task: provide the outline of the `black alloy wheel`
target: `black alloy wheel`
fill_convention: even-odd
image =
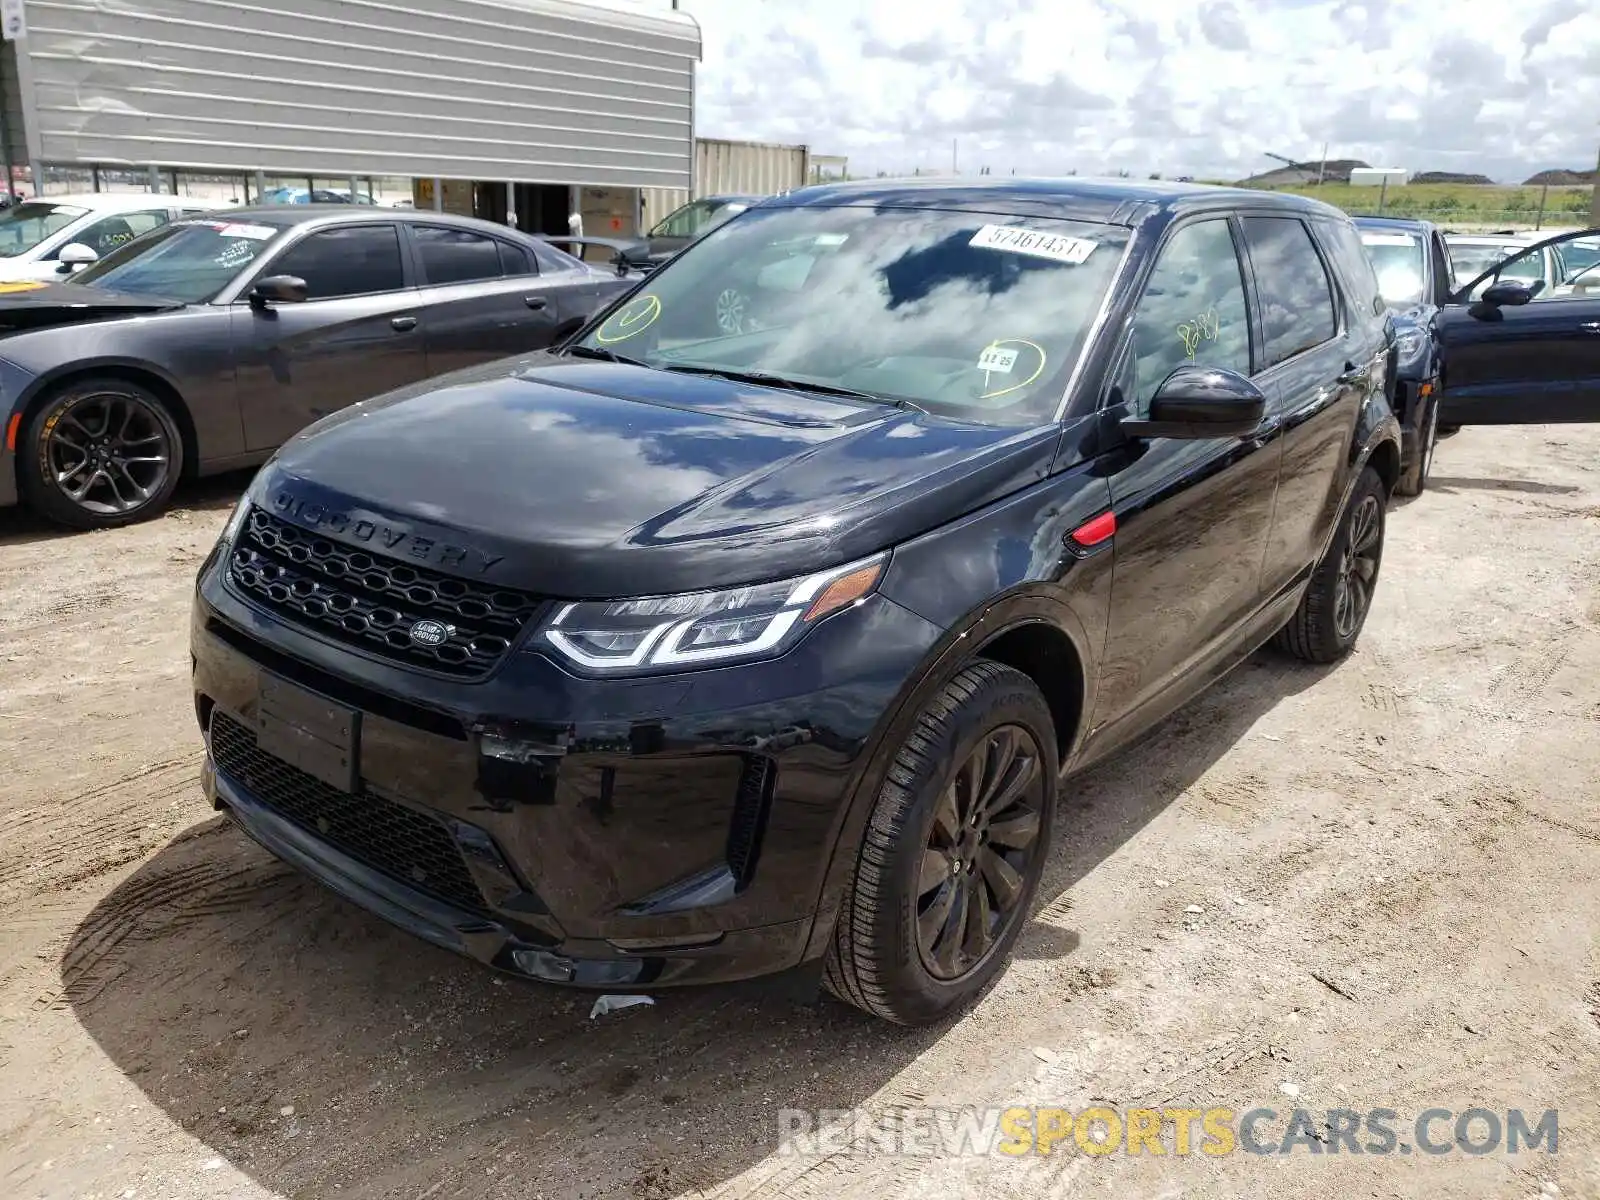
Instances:
[[[1054,719],[1041,690],[1027,674],[996,662],[978,659],[965,665],[929,699],[896,748],[880,780],[844,893],[824,966],[823,985],[837,997],[875,1015],[900,1024],[921,1025],[937,1021],[969,1005],[999,973],[1027,921],[1051,846],[1059,764]]]
[[[1020,915],[1024,884],[1040,846],[1042,774],[1039,747],[1027,729],[1007,724],[993,731],[971,753],[941,794],[927,838],[918,884],[917,911],[918,944],[924,966],[936,978],[955,981],[979,967]]]
[[[1379,498],[1369,493],[1360,497],[1351,514],[1349,530],[1341,555],[1334,605],[1334,625],[1340,639],[1352,640],[1364,621],[1371,604],[1381,558],[1382,540],[1382,514]]]
[[[164,403],[142,387],[120,379],[98,379],[68,385],[35,415],[29,429],[29,453],[21,459],[26,498],[45,516],[77,528],[107,528],[131,523],[159,512],[174,491],[183,465],[182,437]]]
[[[1314,568],[1296,612],[1272,640],[1274,645],[1298,658],[1315,663],[1332,663],[1347,654],[1356,642],[1370,611],[1381,566],[1388,490],[1372,466],[1362,468],[1328,550]]]

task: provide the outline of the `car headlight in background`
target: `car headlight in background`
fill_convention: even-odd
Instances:
[[[888,557],[880,555],[794,580],[663,597],[569,603],[560,608],[542,632],[542,642],[563,660],[593,673],[618,674],[689,668],[778,655],[788,649],[822,618],[865,600],[881,579]]]
[[[1398,365],[1404,367],[1420,360],[1425,354],[1429,339],[1427,331],[1416,325],[1406,324],[1399,327],[1397,331]]]

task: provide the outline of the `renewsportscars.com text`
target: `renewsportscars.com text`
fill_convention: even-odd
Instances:
[[[1055,1154],[1126,1155],[1337,1154],[1400,1155],[1558,1153],[1559,1129],[1558,1111],[1427,1108],[1409,1116],[1387,1108],[1310,1110],[1302,1108],[1144,1108],[1015,1106],[989,1109],[904,1108],[872,1113],[859,1110],[781,1110],[778,1117],[779,1153],[790,1155],[870,1154],[904,1156],[999,1155],[1017,1157]]]

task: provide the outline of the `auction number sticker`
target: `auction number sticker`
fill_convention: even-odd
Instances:
[[[224,236],[242,238],[260,241],[268,240],[276,234],[277,229],[271,226],[235,223],[218,226],[219,232]]]
[[[1366,232],[1361,235],[1361,239],[1364,245],[1373,246],[1408,247],[1415,245],[1415,238],[1411,235],[1403,233],[1382,233]]]
[[[654,324],[661,312],[661,303],[656,296],[647,294],[630,301],[610,316],[595,333],[596,340],[604,344],[610,344],[627,340],[638,335]]]
[[[989,224],[982,226],[969,241],[972,246],[1048,259],[1073,265],[1082,264],[1097,247],[1097,243],[1090,240],[1029,229],[1025,227]]]
[[[1013,371],[1019,352],[1015,349],[1007,349],[997,345],[990,345],[981,353],[977,366],[980,371],[1009,374]]]

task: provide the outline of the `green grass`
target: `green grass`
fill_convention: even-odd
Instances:
[[[1388,188],[1383,207],[1384,215],[1422,217],[1442,223],[1482,223],[1533,224],[1540,210],[1540,187],[1448,184],[1414,184]],[[1380,189],[1337,183],[1271,189],[1315,197],[1355,215],[1377,214]],[[1594,189],[1583,186],[1550,186],[1544,200],[1544,225],[1586,225]]]

